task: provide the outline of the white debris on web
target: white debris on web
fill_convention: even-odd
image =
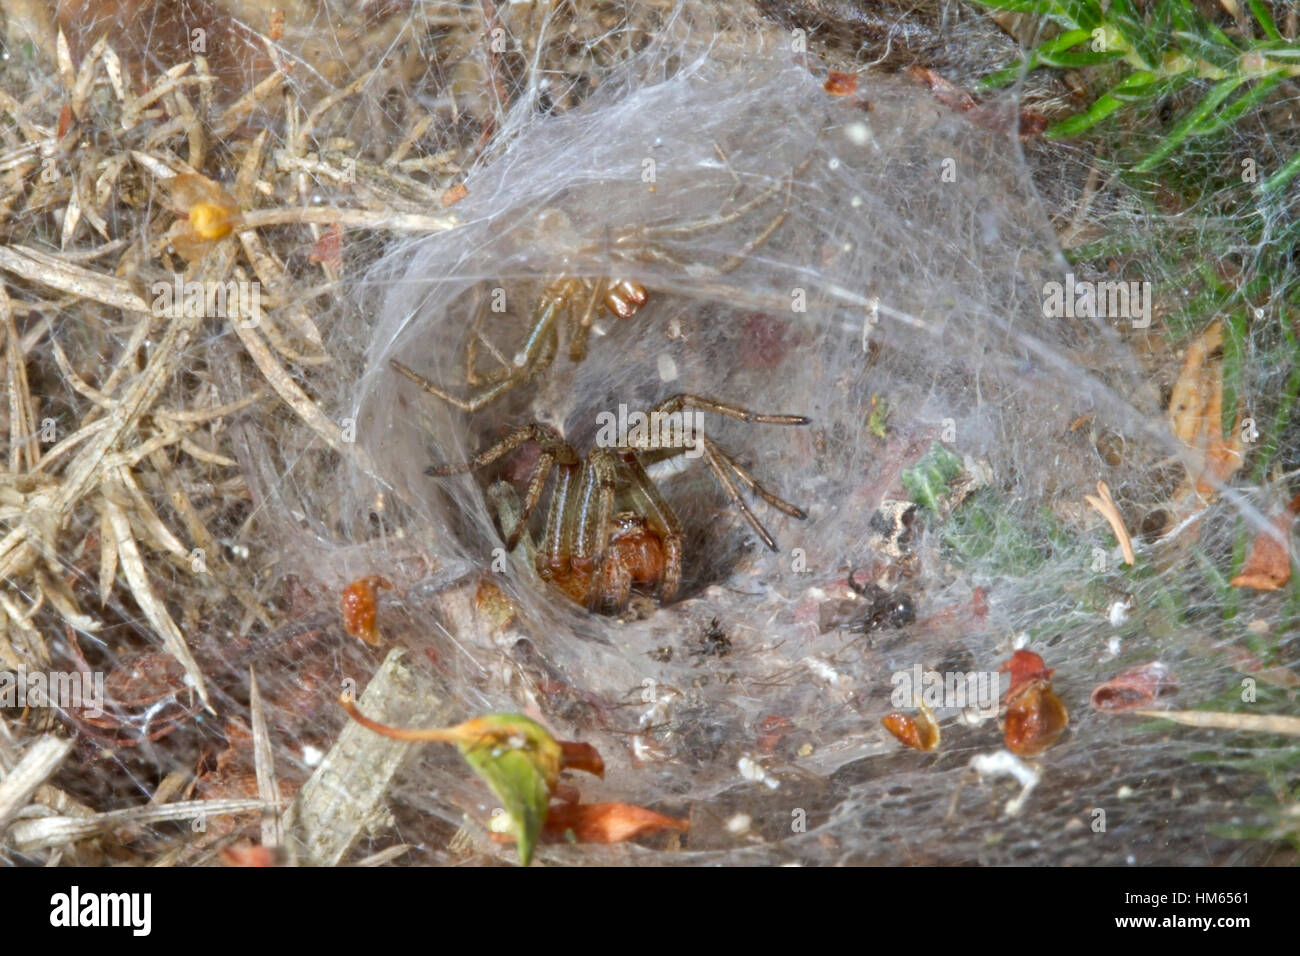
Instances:
[[[1033,790],[1037,787],[1042,778],[1042,767],[1029,765],[1008,750],[1002,749],[992,753],[978,754],[971,758],[969,765],[981,778],[1007,776],[1014,778],[1021,786],[1020,792],[1013,798],[1006,802],[1003,812],[1006,817],[1015,817],[1020,814]]]

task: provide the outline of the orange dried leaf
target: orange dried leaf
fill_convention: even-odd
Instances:
[[[551,840],[574,840],[580,843],[612,844],[667,829],[674,829],[685,832],[689,829],[689,820],[668,817],[644,808],[622,803],[600,803],[594,804],[553,805],[549,809],[543,832]]]
[[[1241,411],[1237,414],[1230,438],[1224,436],[1222,424],[1223,364],[1221,349],[1223,342],[1222,323],[1216,321],[1196,340],[1189,345],[1181,373],[1172,390],[1168,411],[1170,427],[1174,434],[1193,454],[1197,461],[1189,478],[1198,494],[1205,496],[1213,493],[1217,483],[1225,482],[1242,467],[1244,443],[1240,430]]]
[[[932,711],[923,702],[916,718],[900,712],[892,712],[882,719],[882,725],[901,742],[907,746],[920,751],[927,752],[937,749],[940,742],[940,727]]]
[[[373,575],[355,580],[343,589],[341,597],[341,609],[344,627],[347,633],[375,646],[380,642],[377,627],[377,589],[392,589],[392,584],[381,576]]]
[[[221,858],[226,865],[240,867],[271,867],[275,864],[273,851],[263,845],[255,844],[254,845],[234,846],[226,848],[221,851]]]
[[[915,82],[926,85],[940,102],[956,110],[965,112],[977,106],[970,94],[932,70],[919,66],[912,66],[907,72],[908,77]]]

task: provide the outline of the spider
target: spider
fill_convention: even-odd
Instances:
[[[631,319],[649,300],[650,294],[641,283],[622,277],[585,278],[564,275],[548,282],[534,307],[529,329],[519,353],[509,360],[492,346],[482,330],[487,303],[479,303],[466,347],[466,381],[469,388],[483,387],[464,398],[431,383],[400,362],[391,361],[396,371],[465,413],[473,413],[494,402],[513,389],[536,378],[551,366],[559,349],[559,326],[567,327],[568,357],[573,364],[585,360],[592,325],[599,309],[621,320]],[[578,250],[578,257],[603,251],[621,260],[665,264],[696,274],[724,275],[732,271],[776,232],[788,215],[794,179],[807,167],[810,157],[789,174],[724,214],[677,225],[653,225],[627,229]],[[733,223],[776,198],[784,190],[785,197],[776,215],[754,236],[716,267],[690,267],[653,242],[666,239],[683,239]],[[485,372],[478,369],[480,341],[494,356],[499,366]],[[725,164],[726,157],[719,148],[718,154]],[[564,218],[557,209],[551,214]]]
[[[513,551],[524,537],[527,521],[540,500],[551,470],[556,472],[541,547],[536,550],[535,566],[539,576],[581,607],[603,613],[618,613],[627,607],[633,591],[656,595],[662,604],[675,598],[682,574],[683,536],[678,518],[647,473],[645,465],[683,454],[691,447],[595,447],[584,459],[554,428],[534,422],[519,428],[466,463],[430,466],[427,474],[443,477],[480,470],[531,441],[540,452],[529,475],[526,495],[517,515],[503,516],[502,525],[513,524],[506,536],[507,550]],[[770,492],[728,453],[707,437],[696,436],[697,447],[724,491],[768,549],[777,550],[776,542],[740,495],[737,481],[775,508],[794,519],[806,519],[806,512]],[[805,426],[811,419],[800,415],[764,414],[684,392],[662,401],[649,412],[667,415],[687,409],[709,411],[745,422]]]

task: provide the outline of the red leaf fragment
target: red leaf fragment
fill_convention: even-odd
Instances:
[[[1028,682],[1040,680],[1047,682],[1056,671],[1047,668],[1041,656],[1036,653],[1022,649],[1014,652],[1011,658],[999,666],[999,673],[1010,673],[1010,685],[1003,699],[1007,703]]]
[[[1115,712],[1148,707],[1160,697],[1177,692],[1177,678],[1168,666],[1158,661],[1152,661],[1127,669],[1108,681],[1095,687],[1091,695],[1091,706],[1098,711]]]
[[[560,770],[570,769],[581,770],[599,777],[604,778],[604,763],[599,753],[594,746],[583,742],[559,741],[561,749]]]

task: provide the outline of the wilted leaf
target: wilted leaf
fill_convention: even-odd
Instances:
[[[548,838],[560,840],[572,839],[580,843],[593,843],[608,844],[626,841],[647,833],[651,833],[666,829],[676,829],[684,832],[689,829],[689,820],[672,818],[641,807],[620,803],[585,804],[558,804],[552,807],[546,820],[545,833]]]
[[[547,806],[556,785],[562,764],[563,748],[540,724],[520,714],[492,714],[470,720],[450,728],[418,729],[394,728],[361,715],[350,698],[343,696],[339,701],[352,718],[366,727],[388,738],[407,741],[436,741],[456,744],[462,755],[498,798],[509,822],[509,829],[517,838],[521,865],[529,864],[547,814]],[[591,762],[589,753],[581,759]]]

